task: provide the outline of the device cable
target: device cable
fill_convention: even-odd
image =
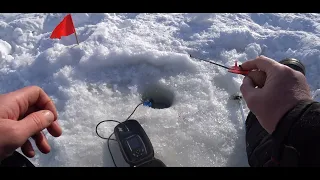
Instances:
[[[110,140],[117,141],[116,139],[112,139],[111,137],[114,133],[111,134],[108,138],[101,136],[98,132],[98,126],[103,123],[106,122],[118,122],[116,123],[121,124],[125,126],[127,130],[128,131],[129,131],[128,127],[124,124],[122,123],[124,122],[130,119],[130,118],[134,113],[139,106],[143,104],[146,106],[147,106],[151,107],[152,105],[151,101],[147,100],[149,101],[142,102],[137,105],[131,114],[127,117],[125,121],[121,122],[116,120],[104,120],[99,122],[96,126],[96,132],[97,136],[103,139],[107,140],[108,149],[113,162],[114,166],[117,167],[116,162],[115,164],[114,158],[111,152],[110,145]]]

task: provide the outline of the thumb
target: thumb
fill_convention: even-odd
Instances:
[[[42,110],[30,114],[20,121],[18,122],[21,124],[21,128],[22,126],[24,132],[21,132],[24,134],[29,137],[30,137],[46,128],[51,125],[51,124],[54,120],[54,115],[51,111],[47,110]]]

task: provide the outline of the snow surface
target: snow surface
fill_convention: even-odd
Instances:
[[[282,58],[291,57],[301,60],[306,66],[307,72],[306,76],[313,92],[319,88],[320,54],[320,14],[93,14],[72,14],[80,45],[76,45],[75,35],[53,40],[49,38],[51,32],[66,14],[0,14],[0,93],[6,93],[30,85],[37,85],[43,88],[55,102],[59,113],[59,122],[63,129],[63,135],[57,139],[47,135],[52,151],[46,155],[37,152],[35,157],[30,159],[37,166],[113,166],[107,147],[106,141],[96,136],[95,127],[98,122],[105,119],[116,119],[122,121],[128,116],[139,102],[146,88],[162,89],[174,93],[174,101],[172,107],[165,109],[154,109],[143,106],[139,107],[132,117],[140,122],[152,141],[155,151],[155,156],[163,161],[168,166],[248,166],[245,150],[244,117],[248,111],[244,103],[244,115],[242,115],[238,101],[229,99],[231,96],[240,93],[239,89],[243,76],[227,73],[224,69],[190,59],[188,53],[201,58],[210,59],[226,65],[232,65],[236,59],[241,63],[262,54],[280,61]],[[114,141],[110,144],[118,166],[126,166]],[[100,126],[99,131],[104,137],[109,135],[116,124],[111,122]]]

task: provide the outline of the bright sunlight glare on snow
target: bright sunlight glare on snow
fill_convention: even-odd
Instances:
[[[320,88],[319,74],[320,68],[320,14],[109,14],[71,13],[79,42],[79,46],[74,34],[58,39],[50,39],[51,32],[67,14],[51,14],[0,14],[0,93],[6,93],[30,85],[40,86],[53,99],[58,111],[58,121],[64,133],[58,138],[54,138],[45,130],[51,149],[49,154],[42,154],[35,146],[36,156],[28,159],[36,165],[44,167],[57,166],[110,167],[114,166],[107,147],[107,141],[98,137],[95,132],[95,127],[100,121],[108,119],[123,121],[128,117],[147,91],[167,94],[172,105],[168,108],[158,110],[141,105],[131,117],[139,121],[151,140],[154,150],[155,156],[169,166],[207,166],[247,166],[244,119],[249,111],[244,101],[242,108],[238,100],[234,100],[232,96],[241,95],[239,88],[243,79],[242,75],[228,73],[226,69],[190,58],[189,54],[195,57],[209,60],[231,67],[237,60],[239,64],[263,54],[278,61],[289,57],[299,59],[306,67],[306,76],[313,94]],[[128,166],[122,158],[118,144],[112,141],[110,145],[118,166]],[[99,126],[99,133],[107,138],[112,132],[117,123],[110,122]]]

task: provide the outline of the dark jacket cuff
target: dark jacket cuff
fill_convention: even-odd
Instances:
[[[288,151],[285,149],[292,148],[294,149],[294,147],[290,147],[290,144],[288,144],[288,138],[290,134],[291,129],[294,124],[301,119],[301,118],[306,111],[315,101],[311,100],[303,100],[305,101],[300,101],[296,106],[287,112],[279,122],[276,127],[274,132],[272,133],[273,145],[274,145],[272,154],[273,158],[280,162],[283,157],[283,152]]]

